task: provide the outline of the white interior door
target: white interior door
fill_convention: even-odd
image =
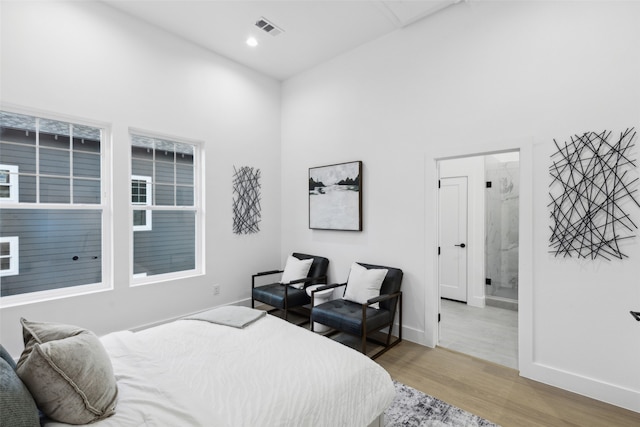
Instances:
[[[467,236],[467,177],[455,177],[440,179],[439,200],[439,269],[440,297],[449,299],[466,302],[467,298],[467,252],[466,248]]]

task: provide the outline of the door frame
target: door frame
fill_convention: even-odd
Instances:
[[[467,236],[466,240],[467,264],[467,304],[476,307],[485,307],[485,262],[484,258],[485,224],[484,220],[476,221],[475,218],[484,218],[485,202],[485,196],[484,192],[473,191],[474,187],[485,181],[484,160],[483,153],[444,159],[437,159],[438,179],[463,175],[467,177],[468,185],[467,210]],[[437,230],[439,230],[439,225],[436,221]],[[437,194],[438,202],[439,204],[439,194]]]
[[[438,279],[437,238],[438,228],[437,213],[439,208],[438,203],[437,182],[439,175],[439,161],[449,159],[483,155],[511,151],[519,151],[520,167],[519,230],[519,298],[518,323],[518,366],[521,375],[529,377],[535,374],[533,347],[533,270],[533,253],[532,249],[533,241],[533,151],[534,139],[526,139],[477,143],[473,152],[469,152],[468,144],[444,144],[434,148],[432,153],[425,156],[425,200],[426,204],[425,215],[425,267],[424,276],[427,282],[425,288],[424,341],[427,346],[436,347],[439,337],[440,296]]]

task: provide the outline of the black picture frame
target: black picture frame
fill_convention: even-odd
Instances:
[[[348,162],[309,168],[309,229],[322,230],[362,231],[362,161]]]

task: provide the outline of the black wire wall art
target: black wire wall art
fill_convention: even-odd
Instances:
[[[622,241],[633,238],[638,227],[628,210],[640,207],[638,200],[638,176],[636,159],[631,159],[631,151],[635,145],[636,133],[635,128],[628,128],[615,139],[610,130],[601,133],[589,132],[571,137],[569,142],[561,144],[554,140],[557,151],[550,156],[552,164],[549,169],[552,180],[549,193],[552,224],[549,242],[550,252],[557,256],[595,259],[599,257],[607,260],[628,258],[620,249]]]
[[[233,232],[236,234],[250,234],[260,232],[259,224],[261,220],[261,182],[260,184],[261,173],[260,169],[255,169],[251,167],[245,166],[238,168],[234,166],[233,187]]]

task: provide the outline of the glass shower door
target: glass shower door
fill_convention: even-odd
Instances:
[[[486,181],[485,204],[485,273],[486,277],[485,300],[487,305],[503,307],[517,310],[518,292],[519,194],[519,153],[513,152],[485,156],[485,175]]]

